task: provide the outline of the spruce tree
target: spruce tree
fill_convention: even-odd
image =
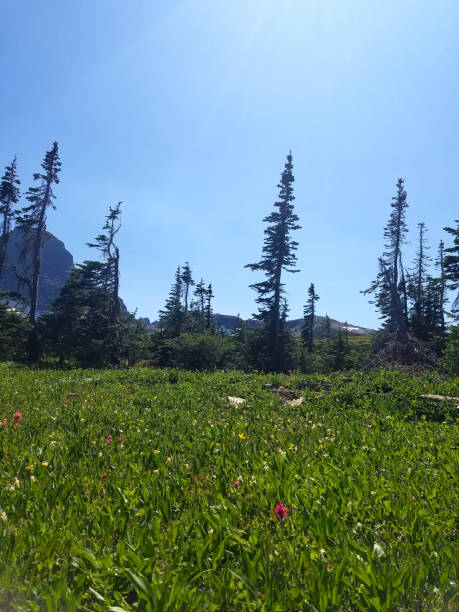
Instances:
[[[325,319],[325,337],[328,339],[330,339],[331,335],[331,324],[330,319],[327,313],[326,312]]]
[[[199,316],[199,330],[202,334],[205,329],[205,305],[206,301],[207,289],[205,285],[204,280],[201,278],[200,282],[196,284],[194,295],[197,299],[197,304]]]
[[[308,290],[308,298],[304,308],[304,322],[302,330],[302,337],[307,346],[308,352],[313,352],[314,348],[314,339],[313,335],[315,315],[315,302],[320,299],[315,290],[314,285],[312,282]]]
[[[435,266],[439,272],[438,283],[439,310],[440,324],[440,329],[442,334],[446,333],[445,332],[445,305],[447,300],[446,293],[446,281],[445,277],[444,256],[444,242],[441,240],[438,247],[437,258],[435,261]]]
[[[428,248],[425,237],[426,228],[424,223],[418,223],[419,235],[418,247],[413,269],[410,279],[409,288],[409,293],[412,303],[410,322],[411,329],[415,336],[421,339],[426,339],[427,332],[425,318],[425,299],[427,276],[427,265],[430,260],[426,252]]]
[[[0,183],[0,217],[2,217],[1,225],[0,246],[0,279],[4,268],[10,232],[12,228],[12,224],[15,214],[15,206],[19,200],[19,188],[20,182],[17,176],[16,161],[16,157],[14,157],[11,164],[5,167],[5,172]]]
[[[183,286],[184,300],[184,314],[186,318],[188,311],[188,300],[190,287],[194,285],[195,283],[192,277],[192,272],[190,267],[189,262],[185,262],[185,264],[182,268],[181,278]]]
[[[391,209],[389,220],[384,230],[384,236],[386,240],[384,254],[379,259],[379,273],[368,289],[362,293],[372,293],[376,296],[374,302],[386,323],[386,327],[391,329],[403,343],[407,343],[407,326],[403,303],[403,287],[400,287],[400,282],[404,283],[403,275],[399,274],[403,270],[402,249],[407,232],[407,228],[405,219],[407,206],[407,193],[404,187],[404,180],[399,178],[396,185],[397,190],[396,195],[392,198]]]
[[[109,213],[106,217],[105,223],[102,229],[103,233],[98,235],[93,243],[86,243],[92,248],[96,248],[101,252],[104,264],[101,270],[103,287],[106,292],[110,294],[111,298],[110,311],[110,320],[112,324],[115,324],[121,313],[121,303],[119,297],[119,281],[120,275],[119,266],[120,256],[119,249],[115,242],[115,236],[119,232],[121,225],[121,206],[122,202],[118,202],[114,207],[109,206]]]
[[[160,326],[166,337],[173,338],[179,336],[182,330],[183,317],[182,294],[182,278],[181,267],[178,266],[175,274],[175,278],[170,290],[169,295],[166,301],[164,309],[160,311]]]
[[[456,228],[448,227],[442,228],[454,237],[454,246],[446,248],[443,252],[447,253],[444,258],[444,277],[448,283],[448,288],[454,291],[459,289],[459,219],[455,221],[457,225]],[[452,307],[453,314],[457,314],[459,310],[459,291],[453,302]]]
[[[211,283],[207,287],[205,296],[206,300],[205,311],[206,325],[206,329],[210,331],[212,320],[212,306],[211,301],[214,296]]]
[[[294,177],[292,172],[293,166],[291,151],[288,155],[279,185],[279,198],[274,204],[275,210],[262,221],[268,224],[264,231],[265,235],[261,260],[257,263],[245,265],[253,271],[263,271],[266,280],[250,285],[258,294],[256,302],[259,306],[259,311],[254,316],[263,322],[263,326],[266,337],[265,349],[266,353],[266,367],[274,371],[280,370],[282,365],[284,342],[285,335],[282,328],[282,319],[287,310],[282,306],[285,290],[282,281],[282,271],[291,272],[299,272],[295,267],[297,259],[295,252],[298,246],[291,236],[292,231],[300,229],[298,216],[294,212],[293,200],[294,202],[293,187]]]
[[[45,155],[42,165],[43,172],[35,173],[33,178],[41,183],[38,187],[30,187],[25,198],[30,202],[29,206],[24,207],[18,217],[17,225],[24,235],[24,241],[23,256],[31,255],[31,272],[28,276],[28,284],[30,304],[29,319],[33,325],[36,321],[39,292],[39,286],[41,266],[41,258],[44,238],[46,233],[47,211],[49,207],[55,208],[53,204],[54,195],[52,187],[54,183],[59,183],[58,175],[61,167],[58,151],[58,143],[54,142],[52,147]]]

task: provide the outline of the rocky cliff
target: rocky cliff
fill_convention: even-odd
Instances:
[[[73,266],[73,257],[70,252],[66,250],[64,243],[48,232],[43,247],[38,309],[40,313],[49,310],[50,300],[58,296],[61,288],[69,277],[70,271]],[[0,291],[13,291],[23,294],[25,290],[20,287],[15,270],[23,273],[30,269],[31,259],[30,255],[22,262],[20,257],[22,240],[22,233],[18,230],[13,230],[10,234],[8,245],[6,261],[6,271],[0,281]]]

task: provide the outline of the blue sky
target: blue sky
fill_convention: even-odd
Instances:
[[[318,313],[365,326],[377,326],[377,315],[361,293],[375,276],[391,199],[399,176],[406,178],[411,246],[406,247],[406,259],[412,256],[418,221],[425,221],[433,255],[440,239],[449,240],[441,228],[457,218],[459,186],[459,3],[455,0],[166,0],[81,0],[74,2],[47,0],[0,0],[1,117],[0,166],[5,166],[16,153],[24,192],[54,139],[59,142],[63,167],[57,193],[57,210],[49,212],[48,229],[62,240],[78,262],[95,256],[84,244],[100,232],[109,204],[124,201],[123,226],[119,236],[121,255],[121,293],[128,307],[154,319],[166,299],[176,266],[188,260],[196,276],[214,284],[215,311],[247,317],[255,310],[254,293],[247,285],[262,278],[243,266],[260,259],[264,228],[261,219],[271,211],[286,153],[293,150],[296,206],[302,227],[296,234],[300,273],[286,276],[291,318],[300,317],[310,281],[319,293]]]

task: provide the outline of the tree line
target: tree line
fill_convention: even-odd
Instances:
[[[61,167],[58,145],[56,141],[45,155],[39,172],[32,176],[36,183],[25,192],[26,206],[18,207],[21,198],[16,157],[6,168],[0,183],[0,279],[6,268],[6,258],[11,231],[15,226],[21,233],[21,264],[14,268],[20,291],[4,293],[0,300],[0,357],[34,361],[46,359],[72,365],[116,366],[143,361],[156,365],[208,369],[219,367],[281,371],[300,369],[308,372],[361,367],[365,357],[379,365],[420,362],[434,366],[441,356],[446,364],[458,362],[458,296],[447,311],[448,291],[459,288],[459,229],[451,227],[443,228],[453,239],[452,247],[440,242],[432,271],[424,223],[419,223],[417,255],[411,267],[405,264],[403,250],[408,230],[406,222],[407,196],[403,178],[398,180],[388,223],[384,229],[385,250],[378,261],[378,274],[365,293],[374,295],[372,301],[380,313],[384,325],[372,352],[369,342],[350,340],[346,326],[332,339],[328,315],[324,340],[315,340],[316,304],[319,298],[314,282],[310,283],[306,293],[303,329],[298,337],[286,327],[288,311],[285,286],[285,273],[298,273],[294,234],[300,227],[294,204],[293,156],[289,152],[278,185],[279,192],[272,211],[265,218],[264,240],[260,260],[245,266],[263,277],[250,285],[256,294],[258,327],[249,327],[240,318],[232,334],[225,333],[216,326],[212,308],[213,284],[194,280],[189,262],[178,266],[156,330],[152,331],[132,313],[128,313],[119,297],[120,259],[117,235],[121,228],[122,202],[110,206],[100,233],[88,246],[98,251],[99,257],[76,265],[47,313],[37,315],[43,246],[47,238],[47,214],[55,205],[54,185],[58,184]]]

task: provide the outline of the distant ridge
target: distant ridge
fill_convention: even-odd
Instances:
[[[337,338],[340,327],[343,332],[347,332],[350,336],[355,336],[370,335],[376,333],[376,330],[346,323],[340,322],[330,318],[330,338]],[[232,333],[240,320],[237,316],[231,315],[215,314],[211,316],[215,322],[217,328],[229,334]],[[326,317],[322,316],[316,316],[314,323],[314,338],[320,338],[326,337]],[[286,322],[286,326],[296,334],[300,334],[303,323],[303,319],[294,319]],[[250,319],[244,322],[251,328],[257,327],[261,325],[260,321],[254,319]],[[150,322],[148,318],[144,318],[145,323],[152,329],[156,329],[159,325],[158,321]]]

